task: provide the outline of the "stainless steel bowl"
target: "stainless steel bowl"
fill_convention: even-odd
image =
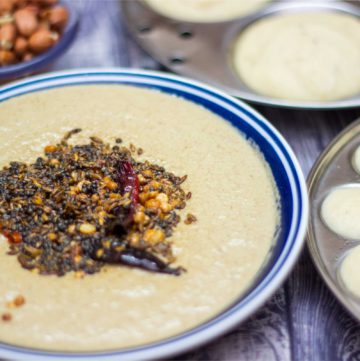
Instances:
[[[334,139],[322,154],[314,166],[308,178],[310,205],[310,223],[308,229],[308,245],[314,262],[323,278],[331,290],[341,303],[349,310],[352,315],[360,321],[360,300],[349,292],[345,287],[339,277],[339,268],[344,257],[349,250],[360,244],[360,241],[347,239],[336,234],[327,227],[321,218],[320,209],[322,203],[327,194],[337,187],[355,184],[360,186],[360,176],[354,169],[352,163],[353,154],[357,147],[360,146],[360,119],[353,123]]]
[[[266,96],[256,93],[244,84],[233,67],[231,54],[234,41],[245,28],[263,17],[286,13],[310,11],[328,11],[345,13],[360,17],[360,7],[351,2],[327,1],[295,1],[287,0],[271,2],[250,15],[230,21],[207,23],[184,22],[171,19],[160,14],[147,5],[145,1],[135,0],[126,0],[121,2],[125,22],[134,39],[155,59],[168,68],[175,72],[185,76],[201,80],[221,88],[232,95],[252,102],[283,107],[311,109],[334,109],[355,107],[360,106],[360,93],[354,96],[340,100],[319,102],[285,100]]]

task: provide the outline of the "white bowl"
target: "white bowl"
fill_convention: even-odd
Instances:
[[[258,113],[246,104],[227,95],[223,92],[195,81],[158,72],[113,68],[111,69],[87,69],[52,73],[27,79],[0,88],[0,103],[17,96],[46,89],[85,84],[124,84],[155,89],[171,94],[175,94],[199,104],[216,113],[225,120],[229,121],[257,145],[265,157],[272,170],[280,194],[281,212],[281,225],[277,240],[267,264],[249,291],[227,309],[207,322],[191,330],[167,339],[138,347],[103,352],[81,353],[51,352],[14,346],[0,342],[0,357],[7,359],[32,360],[36,361],[51,360],[130,360],[157,359],[170,356],[198,346],[219,336],[247,318],[265,302],[276,290],[289,274],[303,246],[308,218],[308,201],[306,183],[296,157],[285,140],[273,126]]]

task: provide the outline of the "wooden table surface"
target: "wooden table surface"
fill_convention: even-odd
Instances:
[[[179,355],[175,360],[210,360],[265,361],[282,360],[310,361],[360,360],[360,326],[343,308],[334,298],[318,275],[310,258],[309,253],[306,248],[295,268],[282,288],[257,312],[247,321],[228,334],[206,346],[183,355]],[[165,70],[142,51],[127,34],[121,20],[121,11],[117,0],[71,0],[76,4],[81,16],[80,28],[76,39],[70,50],[55,63],[49,70],[55,70],[84,67],[98,67],[115,66]],[[360,115],[360,109],[336,111],[298,111],[259,106],[255,106],[268,120],[274,124],[285,137],[293,148],[306,176],[317,157],[336,134]]]

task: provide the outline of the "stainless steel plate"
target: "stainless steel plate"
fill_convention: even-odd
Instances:
[[[284,13],[306,11],[336,11],[351,14],[360,18],[360,7],[355,2],[321,1],[295,1],[287,0],[272,2],[248,16],[231,21],[208,23],[194,23],[177,21],[158,14],[143,1],[139,0],[122,0],[121,4],[125,22],[130,32],[140,45],[155,59],[173,71],[182,75],[201,80],[223,89],[233,95],[252,102],[284,107],[314,109],[334,109],[360,106],[360,93],[353,97],[331,102],[300,102],[267,97],[254,92],[245,85],[238,76],[232,64],[231,52],[233,44],[239,33],[252,23],[264,17]]]
[[[325,197],[336,187],[355,183],[360,186],[360,175],[353,169],[352,162],[352,158],[355,150],[360,144],[360,118],[344,130],[327,148],[320,157],[314,166],[309,176],[308,184],[309,186],[310,208],[310,222],[308,230],[308,245],[314,261],[320,273],[332,291],[342,304],[360,321],[360,300],[348,292],[342,283],[338,276],[339,267],[343,258],[347,252],[355,246],[360,245],[360,241],[349,240],[337,235],[327,228],[320,216],[320,207]]]

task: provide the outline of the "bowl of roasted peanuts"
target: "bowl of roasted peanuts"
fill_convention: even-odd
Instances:
[[[73,7],[70,0],[0,0],[0,81],[4,81],[21,77],[38,72],[52,62],[64,52],[70,45],[76,33],[78,18],[76,11]]]

